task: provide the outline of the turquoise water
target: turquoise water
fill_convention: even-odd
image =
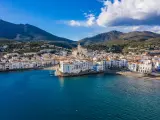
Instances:
[[[5,73],[0,73],[0,120],[160,120],[160,81],[154,81],[136,80],[132,78],[127,78],[122,76],[108,75],[94,75],[61,79],[57,77],[49,75],[50,71],[43,71],[38,71],[13,72]]]

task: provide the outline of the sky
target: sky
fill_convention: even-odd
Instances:
[[[81,39],[85,37],[89,37],[95,35],[99,33],[106,32],[113,30],[117,30],[122,32],[141,31],[150,31],[160,33],[160,0],[22,0],[0,0],[0,19],[8,21],[14,23],[19,24],[21,23],[34,25],[55,35],[62,37],[68,38],[76,41]]]

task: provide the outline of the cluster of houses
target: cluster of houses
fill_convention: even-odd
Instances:
[[[114,68],[119,69],[126,68],[127,66],[127,60],[124,59],[120,60],[114,60],[108,61],[110,60],[105,60],[105,59],[101,61],[96,61],[84,59],[80,60],[72,60],[60,61],[60,64],[59,71],[63,73],[71,73],[69,74],[75,73],[77,74],[83,72],[87,72],[92,71],[97,72],[101,72],[105,71],[109,69],[116,69]]]
[[[154,72],[160,72],[160,58],[156,56],[154,57],[153,57],[149,59],[142,59],[135,62],[136,61],[128,62],[128,69],[133,72],[137,72],[147,74]]]
[[[57,70],[63,74],[80,74],[80,73],[92,71],[97,72],[105,72],[108,70],[127,70],[132,72],[136,72],[144,74],[149,74],[153,72],[154,71],[159,71],[160,69],[160,58],[156,56],[151,56],[143,55],[139,56],[127,55],[126,56],[119,54],[107,53],[103,51],[99,52],[94,51],[90,52],[85,48],[84,48],[79,45],[78,44],[78,48],[73,50],[72,55],[73,58],[74,56],[74,59],[69,58],[61,61],[60,60],[59,67]]]
[[[0,54],[0,71],[18,70],[21,69],[34,69],[47,67],[56,65],[60,66],[55,70],[63,74],[76,74],[92,72],[97,72],[97,73],[101,72],[105,72],[108,70],[128,70],[132,72],[136,72],[144,74],[151,74],[149,73],[160,71],[160,56],[157,56],[157,54],[153,56],[148,55],[144,54],[140,55],[125,55],[119,54],[107,53],[104,51],[94,51],[84,48],[79,44],[77,48],[72,50],[72,54],[67,56],[67,52],[63,51],[61,51],[62,53],[63,54],[59,55],[48,53],[39,54],[30,52],[30,53],[19,54],[17,53],[4,54]]]
[[[160,70],[160,62],[156,62],[154,65],[153,62],[151,60],[147,60],[136,62],[129,62],[125,59],[113,60],[104,59],[100,61],[82,60],[72,60],[60,61],[59,70],[60,72],[65,73],[70,73],[68,74],[76,73],[76,74],[87,71],[104,72],[108,70],[128,70],[132,72],[138,72],[144,74],[148,74],[154,72],[152,71],[156,71]]]
[[[50,54],[44,54],[40,56],[35,53],[24,53],[24,55],[23,56],[17,53],[9,53],[11,54],[6,54],[0,57],[0,71],[10,71],[14,70],[31,69],[35,69],[47,67],[52,66],[58,64],[58,61],[51,56]]]
[[[152,73],[153,67],[152,62],[148,60],[141,62],[129,62],[128,65],[128,69],[133,72],[137,72],[141,73],[146,74]]]

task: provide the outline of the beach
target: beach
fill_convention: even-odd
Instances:
[[[155,76],[151,75],[153,76],[149,75],[145,75],[140,73],[127,71],[120,71],[122,72],[117,72],[117,74],[128,77],[131,77],[145,80],[160,80],[160,77],[159,76]]]

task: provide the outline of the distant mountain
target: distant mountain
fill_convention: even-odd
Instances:
[[[87,45],[100,43],[104,43],[108,41],[117,40],[139,40],[137,41],[142,40],[148,40],[148,39],[160,37],[160,34],[153,33],[148,31],[144,31],[142,32],[138,31],[126,33],[124,33],[117,31],[110,31],[112,32],[102,33],[92,37],[85,38],[79,41],[82,45]]]
[[[148,39],[160,37],[160,34],[155,33],[147,31],[141,31],[143,32],[138,31],[134,31],[134,32],[125,33],[118,37],[121,39],[126,40],[148,40]]]
[[[124,33],[117,31],[110,31],[112,32],[102,33],[92,37],[85,38],[79,41],[82,45],[87,45],[96,43],[105,42],[110,40],[114,40],[120,38],[118,37]]]
[[[15,24],[1,20],[0,21],[0,38],[10,39],[14,40],[25,41],[37,41],[41,40],[46,41],[61,42],[66,43],[75,43],[74,41],[64,38],[53,35],[52,34],[45,31],[39,28],[32,25],[26,24]]]

